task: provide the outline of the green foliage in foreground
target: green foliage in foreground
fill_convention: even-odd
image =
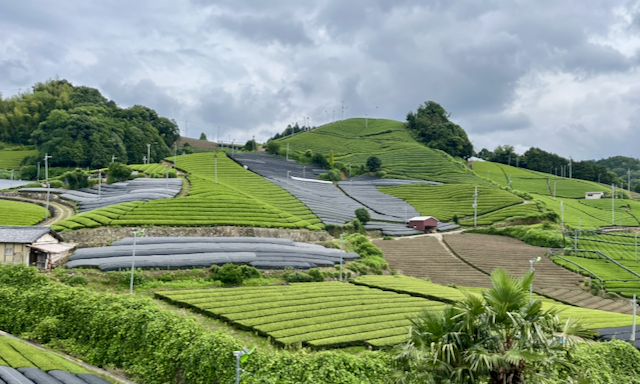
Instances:
[[[73,288],[51,282],[34,268],[2,265],[0,272],[0,329],[44,343],[57,346],[94,365],[109,366],[125,370],[137,383],[227,383],[233,381],[235,362],[232,353],[245,347],[235,339],[221,332],[212,332],[197,322],[174,311],[164,310],[148,298],[89,292],[83,288]],[[313,353],[290,352],[286,351],[266,353],[256,351],[242,367],[259,377],[278,383],[383,383],[390,373],[390,357],[384,352],[363,352],[356,356],[337,351]],[[260,378],[243,374],[242,382],[248,384],[260,383]]]
[[[561,366],[571,378],[581,373],[578,367],[571,363],[571,353],[576,337],[590,337],[592,333],[585,330],[579,322],[573,320],[561,321],[555,309],[543,310],[541,301],[529,299],[528,289],[533,280],[533,273],[529,272],[517,281],[501,268],[491,273],[492,288],[483,292],[482,298],[469,293],[466,299],[446,308],[443,313],[426,310],[413,320],[408,342],[400,346],[396,360],[398,381],[403,383],[407,377],[421,382],[452,383],[476,383],[484,379],[493,384],[515,384],[527,382],[539,382],[545,379],[548,372]]]
[[[34,225],[45,219],[46,213],[46,209],[38,205],[24,202],[5,200],[0,199],[0,225]]]

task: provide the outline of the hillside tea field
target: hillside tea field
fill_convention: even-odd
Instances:
[[[119,205],[92,211],[85,214],[77,215],[57,225],[71,229],[77,229],[88,226],[82,223],[89,219],[101,225],[135,226],[139,225],[190,226],[237,225],[243,226],[322,229],[321,221],[303,204],[289,193],[276,185],[245,169],[230,159],[223,153],[218,153],[217,162],[218,183],[216,185],[214,153],[201,153],[191,155],[179,156],[178,163],[179,168],[189,173],[188,180],[190,184],[189,196],[132,203],[128,206]]]
[[[406,340],[410,318],[425,308],[436,310],[444,308],[444,303],[387,291],[337,282],[301,283],[284,286],[275,286],[156,292],[156,296],[175,304],[192,308],[209,316],[222,319],[242,328],[270,337],[278,345],[301,345],[317,348],[335,348],[359,345],[370,345],[376,347],[393,345]]]
[[[566,199],[556,198],[555,202],[552,197],[547,196],[535,195],[535,198],[542,201],[560,215],[560,204],[563,203],[564,207],[564,219],[566,224],[572,228],[593,229],[605,226],[612,226],[612,215],[610,210],[596,208],[587,203],[585,205],[586,200]],[[639,224],[637,219],[624,210],[617,210],[615,221],[616,225],[633,226],[638,226]],[[606,199],[609,203],[609,208],[611,203],[611,199]]]
[[[442,221],[451,220],[455,214],[460,218],[474,215],[473,207],[475,186],[470,184],[451,184],[437,185],[413,184],[390,187],[377,187],[380,191],[397,197],[406,201],[417,209],[421,215],[432,216]],[[522,199],[512,193],[497,188],[478,186],[478,214],[480,215],[521,203]]]
[[[23,202],[0,199],[0,225],[34,225],[44,220],[46,216],[46,210],[44,207],[34,204]]]
[[[10,170],[12,169],[19,170],[21,166],[21,162],[27,157],[32,156],[38,156],[38,150],[23,150],[19,151],[15,150],[0,150],[0,169],[6,169]]]
[[[327,155],[333,150],[336,161],[344,164],[365,165],[367,160],[371,156],[378,156],[382,162],[382,166],[389,178],[417,179],[447,182],[462,182],[487,183],[477,178],[463,163],[454,161],[450,156],[441,151],[428,148],[414,140],[401,122],[392,120],[372,119],[353,118],[329,124],[305,133],[295,135],[277,140],[285,149],[288,142],[291,151],[304,152],[309,149],[316,153]]]
[[[478,161],[473,163],[473,169],[479,177],[488,178],[499,185],[508,186],[511,178],[511,187],[516,190],[549,196],[553,196],[555,187],[556,197],[573,198],[584,198],[586,192],[593,192],[600,191],[609,193],[610,189],[596,183],[584,180],[563,178],[550,174],[543,173],[498,163]]]

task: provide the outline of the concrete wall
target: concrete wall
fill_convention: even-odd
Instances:
[[[195,237],[199,236],[208,237],[237,237],[241,236],[254,237],[288,238],[298,242],[306,242],[327,241],[334,238],[326,232],[314,231],[303,229],[299,230],[287,229],[261,228],[226,226],[217,226],[215,227],[160,227],[146,228],[143,237],[185,236]],[[142,227],[133,228],[129,227],[118,228],[103,227],[99,228],[78,230],[61,234],[65,241],[75,243],[80,248],[106,246],[112,242],[127,237],[132,237],[134,230],[142,229]]]

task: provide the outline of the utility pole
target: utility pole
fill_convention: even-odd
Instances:
[[[146,160],[147,158],[147,164],[151,163],[150,162],[150,148],[151,144],[149,143],[147,143],[147,147],[148,151],[147,150],[147,155]]]
[[[628,168],[628,190],[629,196],[631,196],[630,193],[630,168]]]
[[[343,261],[343,237],[345,234],[346,233],[341,233],[340,236],[340,247],[341,251],[340,256],[340,282],[344,281],[343,280],[343,267],[342,269]]]
[[[255,135],[252,136],[253,144],[253,152],[256,152],[257,150],[257,145],[255,139]]]
[[[101,196],[101,183],[102,179],[101,168],[99,170],[99,189],[98,187],[99,195],[99,199]]]
[[[556,199],[556,190],[557,182],[554,182],[553,200],[555,201]]]
[[[570,156],[569,167],[569,179],[573,178],[572,177],[572,160]]]
[[[473,194],[474,200],[474,202],[472,206],[474,210],[474,227],[478,226],[477,225],[477,200],[478,194],[477,185],[475,188],[474,196]]]
[[[135,264],[135,259],[136,241],[137,237],[143,233],[145,229],[142,229],[142,230],[134,232],[133,246],[132,251],[132,264],[131,268],[130,287],[130,294],[131,296],[133,291],[133,287]]]
[[[529,260],[530,264],[530,271],[533,272],[535,271],[533,264],[540,261],[541,259],[541,257],[536,257],[538,258]],[[532,301],[532,292],[533,294],[532,288],[533,284],[532,282],[529,288],[530,294],[530,301]]]
[[[611,197],[612,203],[612,226],[615,226],[615,184],[613,184],[611,185],[612,191]]]
[[[175,141],[174,144],[174,169],[175,167],[177,171],[177,141]]]
[[[289,159],[289,143],[287,143],[287,147],[286,158],[287,162]]]
[[[188,120],[185,120],[185,137],[188,137]]]
[[[40,180],[40,162],[38,162],[37,169],[37,175],[36,179],[39,180]]]
[[[50,183],[48,179],[48,159],[52,157],[53,156],[48,156],[48,153],[45,153],[44,162],[45,160],[45,177],[47,185],[46,206],[46,215],[45,220],[48,220],[49,216],[49,209],[50,189]]]

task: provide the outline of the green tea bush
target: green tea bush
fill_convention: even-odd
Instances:
[[[242,283],[243,279],[243,273],[239,266],[231,263],[226,263],[216,272],[215,279],[220,281],[226,285],[238,285]]]
[[[467,230],[467,232],[488,234],[495,235],[500,235],[512,237],[523,241],[528,244],[536,246],[554,248],[564,248],[564,241],[560,231],[553,229],[546,229],[550,225],[539,224],[541,225],[527,226],[519,226],[497,227],[492,226],[483,228],[479,228]]]

